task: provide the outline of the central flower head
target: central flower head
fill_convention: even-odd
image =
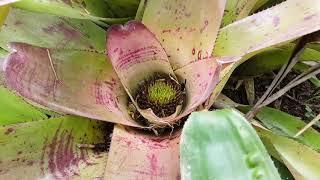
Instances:
[[[166,117],[171,115],[176,112],[176,107],[180,105],[184,102],[185,96],[184,90],[184,86],[179,84],[174,78],[169,75],[162,73],[156,73],[152,76],[139,85],[137,89],[135,98],[140,109],[146,109],[151,108],[155,114],[159,117]]]
[[[164,83],[164,79],[158,79],[160,80],[156,80],[152,85],[151,83],[148,87],[148,100],[154,104],[163,105],[170,103],[171,100],[174,99],[174,98],[177,93],[173,87],[165,82]]]

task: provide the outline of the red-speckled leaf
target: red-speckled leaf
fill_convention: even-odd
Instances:
[[[158,72],[174,75],[174,73],[171,67],[165,52],[161,45],[152,32],[149,31],[142,23],[135,21],[131,21],[124,25],[115,25],[109,28],[108,33],[107,50],[113,66],[116,72],[132,101],[135,102],[133,95],[140,82]],[[143,110],[139,109],[137,105],[136,106],[143,116],[152,121],[163,122],[172,120],[171,116],[166,118],[159,118],[153,113],[151,109]]]
[[[217,35],[224,10],[225,0],[200,0],[196,1],[192,0],[148,0],[146,6],[142,22],[157,36],[168,55],[173,68],[175,70],[188,64],[196,60],[200,60],[211,55],[214,45],[215,40]]]
[[[6,82],[10,88],[14,89],[21,95],[30,100],[59,112],[63,112],[111,122],[125,124],[131,126],[138,126],[135,122],[131,120],[126,110],[127,102],[127,96],[109,61],[106,59],[105,55],[91,52],[64,50],[57,50],[41,48],[19,43],[11,43],[14,51],[6,60],[5,69],[5,74]]]
[[[44,113],[27,103],[20,97],[17,96],[12,92],[8,89],[0,85],[0,126],[1,126],[20,123],[25,122],[40,120],[43,120],[48,118],[45,113]],[[1,75],[1,70],[0,72],[0,77]]]
[[[110,149],[108,156],[108,160],[105,175],[105,180],[124,179],[140,179],[138,180],[152,179],[163,180],[180,179],[179,151],[180,131],[175,134],[171,135],[171,138],[167,137],[156,137],[139,133],[135,131],[126,129],[121,126],[115,126]]]
[[[184,109],[181,115],[176,118],[180,118],[188,114],[207,99],[211,94],[219,80],[219,76],[221,67],[216,61],[217,60],[210,58],[204,59],[206,60],[197,61],[175,71],[177,76],[185,79],[186,83],[187,101]]]
[[[131,21],[124,25],[117,25],[113,26],[108,29],[108,36],[107,45],[108,55],[110,58],[114,68],[125,87],[128,89],[129,93],[133,94],[133,90],[138,86],[138,82],[140,82],[155,72],[160,72],[173,74],[173,70],[171,68],[166,54],[158,40],[155,37],[142,23],[135,21]]]
[[[102,177],[104,172],[107,161],[107,152],[95,153],[88,149],[81,149],[77,148],[77,143],[101,143],[105,142],[104,135],[109,134],[112,129],[105,127],[106,124],[99,121],[94,121],[84,118],[68,116],[57,118],[10,125],[0,127],[0,179],[71,179],[92,179]]]
[[[222,79],[210,98],[210,106],[214,101],[214,100],[221,90],[234,69],[244,61],[261,51],[279,44],[293,40],[302,36],[316,31],[320,29],[320,0],[307,0],[303,1],[299,0],[289,0],[278,5],[238,21],[221,29],[218,35],[213,55],[218,57],[220,62],[224,63],[236,61],[236,62],[229,65],[221,72],[221,79]]]

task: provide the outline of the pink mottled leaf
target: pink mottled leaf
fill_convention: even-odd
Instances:
[[[179,151],[180,131],[175,134],[171,135],[171,138],[167,137],[158,137],[146,135],[132,130],[130,130],[118,125],[114,129],[105,175],[105,179],[111,180],[116,179],[137,179],[141,180],[148,179],[166,180],[171,179],[180,179]]]
[[[188,114],[207,99],[209,97],[216,86],[219,80],[219,76],[221,67],[216,60],[211,58],[207,58],[207,59],[199,61],[194,62],[190,64],[175,71],[177,76],[186,80],[186,84],[187,100],[186,104],[182,113],[178,118],[180,118]]]
[[[131,120],[126,111],[127,100],[127,96],[109,61],[106,61],[105,55],[91,52],[64,50],[57,50],[41,48],[19,43],[12,43],[11,46],[14,50],[7,59],[5,65],[5,77],[7,85],[18,92],[22,96],[32,101],[56,111],[78,115],[96,119],[134,126],[138,126],[135,122]]]
[[[108,31],[107,50],[113,66],[116,72],[132,101],[135,102],[133,95],[140,82],[151,76],[155,73],[164,73],[174,75],[166,54],[160,43],[156,38],[153,33],[148,30],[142,23],[135,21],[131,21],[124,25],[117,25],[110,27]],[[159,118],[153,113],[151,109],[142,110],[135,104],[140,113],[145,117],[151,121],[155,121],[159,122],[166,121],[170,121],[173,117],[163,118]],[[176,114],[172,115],[176,117]]]
[[[79,149],[76,144],[83,143],[104,143],[104,134],[111,133],[109,128],[105,128],[105,124],[100,121],[93,121],[82,117],[66,116],[57,118],[53,118],[46,120],[37,121],[0,126],[0,152],[0,179],[6,180],[21,179],[80,179],[93,179],[103,176],[107,160],[107,152],[94,153],[91,149]]]
[[[169,56],[169,60],[174,70],[186,65],[193,61],[202,59],[207,56],[211,55],[216,37],[219,29],[225,5],[225,0],[200,0],[196,1],[192,0],[149,0],[146,4],[144,15],[142,21],[157,37],[160,41],[165,50]]]
[[[131,21],[124,25],[117,25],[110,27],[108,31],[107,50],[113,66],[121,81],[131,94],[138,84],[137,83],[143,80],[149,76],[156,72],[161,72],[170,74],[174,74],[171,68],[166,54],[158,40],[155,37],[142,23],[135,21]]]

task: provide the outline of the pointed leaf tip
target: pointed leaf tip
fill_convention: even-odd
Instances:
[[[137,21],[133,20],[131,21],[129,21],[125,24],[118,24],[110,26],[107,31],[108,35],[112,37],[112,36],[116,36],[127,35],[131,32],[137,30],[141,30],[147,28],[145,25]]]

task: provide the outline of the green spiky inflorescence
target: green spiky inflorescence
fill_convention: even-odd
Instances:
[[[155,103],[155,104],[164,105],[169,103],[174,99],[177,92],[170,84],[168,84],[163,80],[158,80],[148,86],[148,97],[149,101]]]
[[[177,106],[181,106],[185,99],[185,90],[183,85],[179,84],[177,80],[173,77],[167,74],[160,73],[156,73],[150,77],[142,82],[140,84],[137,89],[136,93],[134,97],[140,109],[147,109],[151,108],[155,114],[159,117],[166,117],[171,115],[176,112]]]

